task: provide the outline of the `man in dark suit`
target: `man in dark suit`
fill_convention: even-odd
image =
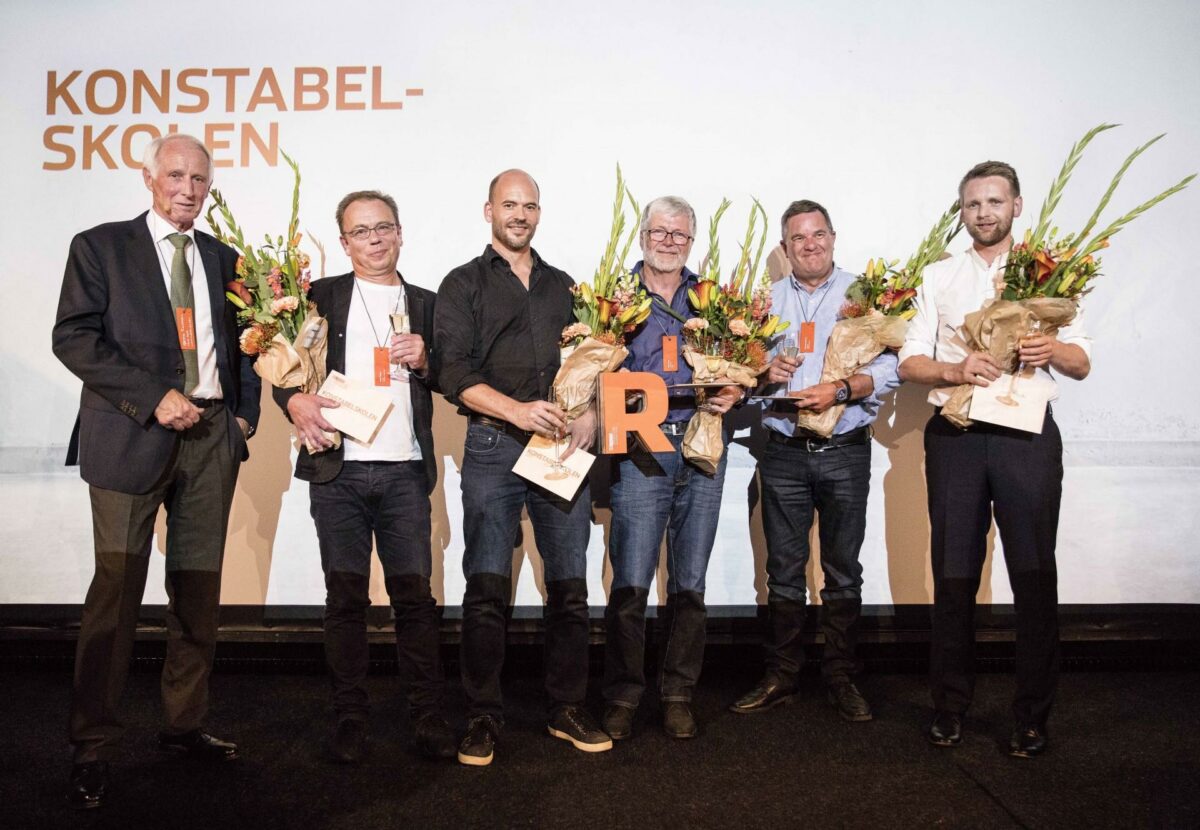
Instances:
[[[390,395],[394,406],[369,444],[346,437],[336,449],[327,434],[334,431],[321,412],[335,401],[294,389],[273,390],[304,443],[297,460],[296,477],[308,482],[326,584],[325,641],[337,724],[329,749],[335,761],[355,764],[363,758],[369,702],[364,684],[368,666],[367,612],[372,536],[376,544],[394,614],[401,673],[407,683],[411,718],[418,749],[429,758],[444,758],[456,755],[456,740],[442,714],[443,676],[439,651],[440,610],[431,594],[431,509],[429,496],[437,477],[432,434],[432,374],[426,340],[432,329],[435,294],[404,281],[396,267],[403,240],[395,200],[379,191],[357,191],[342,199],[335,213],[342,244],[354,267],[351,273],[314,282],[309,295],[329,324],[327,368]],[[411,326],[394,326],[394,315],[406,312]]]
[[[168,638],[162,680],[165,726],[158,739],[162,747],[217,761],[237,758],[237,747],[202,731],[217,630],[221,569],[227,523],[237,473],[259,413],[260,381],[239,349],[234,309],[224,300],[223,285],[234,276],[236,253],[193,227],[212,184],[212,159],[204,145],[191,136],[175,135],[153,141],[146,152],[142,178],[153,196],[152,209],[133,220],[101,225],[75,236],[70,248],[53,335],[54,354],[83,382],[81,406],[66,463],[80,463],[82,477],[90,486],[97,567],[84,604],[77,650],[70,732],[74,755],[69,798],[76,808],[100,807],[106,793],[109,761],[123,729],[116,711],[127,674],[159,506],[167,509],[166,574]]]

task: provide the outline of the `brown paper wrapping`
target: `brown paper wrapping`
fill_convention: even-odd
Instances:
[[[992,356],[1006,373],[1017,369],[1019,340],[1029,332],[1031,322],[1035,319],[1041,320],[1041,333],[1053,334],[1073,320],[1077,312],[1076,303],[1070,299],[1040,297],[1019,301],[995,300],[981,309],[966,315],[961,330],[962,338],[971,350],[984,352]],[[964,384],[955,388],[940,413],[954,424],[964,429],[973,424],[968,416],[974,388],[972,384]]]
[[[282,334],[276,334],[267,350],[259,354],[254,364],[255,371],[262,379],[279,388],[299,388],[304,394],[316,394],[326,379],[326,358],[328,346],[328,325],[324,317],[309,313],[297,334],[295,344],[289,343]],[[341,445],[341,433],[325,433],[332,440],[334,449]],[[322,451],[306,443],[306,447],[312,455]]]
[[[690,420],[682,444],[683,457],[708,475],[715,475],[724,450],[723,415],[698,409]],[[683,355],[693,370],[693,381],[697,383],[708,383],[723,382],[729,385],[739,385],[753,389],[757,384],[757,372],[751,368],[719,357],[704,355],[687,347]],[[698,402],[703,400],[705,393],[698,389],[696,396]]]
[[[873,314],[868,316],[840,320],[835,325],[826,347],[821,379],[822,384],[847,379],[856,374],[886,349],[899,349],[903,344],[909,320],[896,316]],[[845,404],[835,404],[820,414],[800,409],[797,413],[797,427],[825,438],[830,437],[845,409]]]
[[[624,347],[605,343],[593,337],[587,337],[564,358],[553,382],[557,402],[565,412],[568,420],[573,420],[585,412],[595,397],[598,378],[601,373],[616,371],[624,361],[628,353]]]

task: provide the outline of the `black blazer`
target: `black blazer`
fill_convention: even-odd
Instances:
[[[430,492],[434,488],[437,478],[436,457],[434,453],[432,429],[432,391],[436,391],[435,355],[431,344],[435,293],[405,281],[412,332],[423,337],[427,348],[429,365],[424,379],[411,375],[409,384],[412,406],[413,428],[420,449]],[[345,372],[345,335],[349,310],[354,294],[354,274],[349,274],[315,280],[310,287],[309,297],[316,305],[319,313],[327,319],[329,328],[326,370]],[[295,477],[314,483],[325,483],[334,479],[341,472],[344,445],[312,455],[302,445],[296,464]],[[287,403],[300,389],[281,389],[272,387],[273,398],[287,416]]]
[[[53,333],[53,352],[83,383],[80,405],[66,464],[80,463],[82,479],[99,487],[135,494],[148,492],[161,476],[173,454],[180,433],[158,425],[153,411],[170,389],[184,390],[185,370],[169,295],[162,274],[162,267],[144,213],[133,220],[100,225],[77,235],[70,246]],[[252,369],[252,359],[240,353],[235,310],[224,296],[224,283],[233,279],[237,253],[197,229],[195,240],[206,274],[213,322],[217,367],[229,421],[231,450],[239,460],[246,457],[245,441],[233,418],[241,417],[255,427],[259,414],[261,382]]]

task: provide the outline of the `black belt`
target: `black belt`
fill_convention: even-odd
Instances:
[[[680,422],[663,423],[659,425],[662,432],[668,435],[681,436],[685,434],[688,425],[688,421],[678,421]]]
[[[470,415],[469,422],[493,428],[508,435],[524,445],[535,434],[530,431],[523,430],[506,421],[482,415]]]
[[[211,399],[191,397],[187,399],[196,407],[202,409],[207,409],[217,405],[223,404],[223,399]]]
[[[872,431],[870,426],[864,426],[845,433],[834,435],[828,438],[814,436],[800,435],[790,437],[773,430],[769,430],[769,439],[775,442],[798,448],[811,453],[821,452],[846,446],[867,444],[871,441]]]

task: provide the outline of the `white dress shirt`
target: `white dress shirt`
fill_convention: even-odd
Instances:
[[[900,363],[915,355],[923,355],[939,362],[959,363],[971,352],[959,331],[967,314],[979,310],[988,302],[999,296],[1007,254],[997,257],[990,266],[972,247],[962,253],[927,266],[916,296],[917,313],[910,323],[904,344],[899,354]],[[1077,345],[1091,358],[1091,340],[1084,331],[1083,312],[1080,307],[1073,321],[1058,331],[1057,338],[1060,342]],[[927,401],[936,406],[944,406],[955,386],[936,386],[931,390]],[[1046,366],[1038,370],[1046,375],[1053,387],[1050,400],[1058,398],[1057,384]]]
[[[184,252],[191,274],[198,368],[198,381],[195,389],[190,392],[191,397],[209,399],[223,399],[223,393],[218,374],[211,306],[205,268],[196,246],[194,226],[186,231],[179,231],[152,209],[147,214],[147,221],[152,238],[155,242],[168,299],[171,295],[171,265],[177,248],[166,238],[171,234],[183,233],[191,240],[185,245]]]

